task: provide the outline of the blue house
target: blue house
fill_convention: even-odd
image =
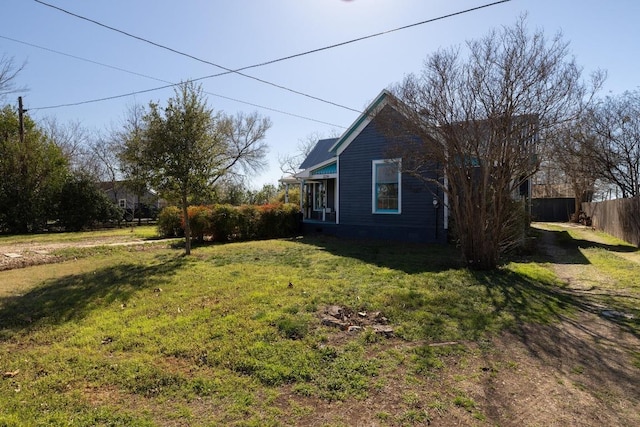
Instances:
[[[305,231],[321,232],[349,238],[378,239],[417,242],[446,242],[448,229],[447,198],[435,185],[427,186],[424,181],[403,173],[401,167],[403,159],[392,155],[394,142],[384,131],[383,116],[397,113],[389,103],[391,94],[383,90],[348,129],[338,138],[319,140],[300,167],[301,171],[290,178],[282,181],[288,184],[297,183],[301,188],[301,206]],[[429,178],[438,178],[434,173]]]

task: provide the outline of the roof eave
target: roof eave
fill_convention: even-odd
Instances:
[[[304,169],[302,172],[307,171],[311,171],[325,166],[335,162],[337,161],[337,157],[334,156],[324,161],[310,166]]]
[[[378,95],[343,134],[338,139],[332,146],[329,151],[339,154],[345,149],[382,109],[383,107],[387,105],[389,98],[393,96],[388,90],[383,89]]]

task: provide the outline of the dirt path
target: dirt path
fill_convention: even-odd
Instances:
[[[626,327],[619,317],[606,315],[614,309],[589,302],[590,293],[596,293],[601,300],[604,292],[600,285],[611,278],[591,264],[573,264],[567,261],[571,254],[556,242],[556,234],[540,225],[541,234],[539,247],[550,260],[550,264],[559,278],[567,284],[566,290],[578,303],[578,314],[573,318],[563,317],[559,323],[547,325],[526,325],[517,339],[506,334],[497,344],[507,356],[518,357],[532,369],[524,369],[523,374],[532,380],[519,381],[512,391],[514,396],[521,395],[519,413],[523,425],[579,425],[583,426],[616,425],[640,425],[640,339],[635,331]],[[581,239],[599,243],[605,243],[596,233],[582,227],[579,233]],[[640,254],[636,252],[612,252],[634,262],[640,262]]]

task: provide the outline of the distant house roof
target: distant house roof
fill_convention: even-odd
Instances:
[[[299,167],[301,169],[307,169],[311,167],[327,161],[335,157],[335,153],[330,152],[330,149],[339,138],[330,138],[328,139],[319,140],[307,157]]]
[[[118,191],[118,192],[122,190],[131,192],[127,187],[127,181],[121,180],[117,180],[115,181],[102,181],[97,183],[97,187],[102,190],[106,192],[113,191]],[[145,189],[145,193],[155,196],[158,195],[156,191],[150,188]]]

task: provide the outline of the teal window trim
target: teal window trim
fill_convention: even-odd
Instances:
[[[372,214],[401,214],[402,198],[401,159],[386,159],[384,160],[372,160]]]

